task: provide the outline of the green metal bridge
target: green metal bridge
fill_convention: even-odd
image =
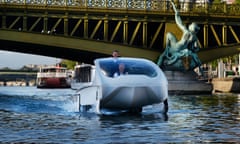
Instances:
[[[175,24],[174,13],[170,4],[168,1],[154,0],[0,0],[0,49],[19,52],[49,56],[91,63],[95,58],[109,56],[113,50],[118,49],[122,56],[137,57],[146,58],[155,61],[164,49],[165,45],[165,36],[167,32],[172,32],[180,38],[181,32]],[[225,56],[236,54],[240,52],[240,31],[238,30],[240,25],[240,5],[236,4],[229,5],[225,3],[184,3],[177,1],[175,3],[180,11],[183,22],[187,25],[195,21],[201,28],[198,34],[199,42],[201,49],[198,55],[203,63]]]

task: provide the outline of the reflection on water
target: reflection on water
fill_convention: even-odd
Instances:
[[[102,116],[96,115],[93,111],[82,113],[78,112],[78,108],[73,90],[69,89],[37,89],[34,87],[0,87],[0,142],[6,142],[49,143],[113,143],[148,143],[171,142],[189,142],[193,143],[204,142],[240,142],[240,95],[235,94],[233,95],[228,94],[210,95],[206,96],[202,95],[183,96],[177,95],[169,95],[169,111],[167,116],[160,113],[161,105],[157,105],[145,107],[142,114],[136,115],[106,116]]]

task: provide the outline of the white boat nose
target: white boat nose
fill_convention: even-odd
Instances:
[[[162,100],[158,93],[151,88],[149,87],[139,87],[133,86],[131,87],[119,87],[117,88],[108,95],[105,95],[105,97],[101,102],[102,107],[109,108],[114,108],[123,109],[137,107],[141,107],[155,103],[159,103],[163,101]]]

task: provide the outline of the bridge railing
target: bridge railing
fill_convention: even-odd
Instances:
[[[172,11],[171,5],[169,1],[163,0],[0,0],[0,5],[18,5],[44,7],[61,7],[82,8],[93,8],[112,9],[133,10],[157,11],[161,11],[165,12],[168,11]],[[211,3],[207,2],[204,0],[196,0],[196,2],[181,2],[179,0],[176,4],[178,8],[181,12],[196,13],[223,13],[227,15],[240,15],[240,5],[238,4],[216,3]]]

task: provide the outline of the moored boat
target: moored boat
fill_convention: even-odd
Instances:
[[[83,64],[85,63],[77,65],[74,67],[73,78],[71,82],[71,88],[74,90],[80,89],[80,88],[88,86],[92,84],[93,79],[95,75],[95,66],[90,64]]]
[[[66,67],[62,67],[58,65],[54,66],[55,65],[51,66],[44,66],[40,68],[38,73],[37,74],[37,88],[70,88],[70,76],[68,75],[68,71]]]

